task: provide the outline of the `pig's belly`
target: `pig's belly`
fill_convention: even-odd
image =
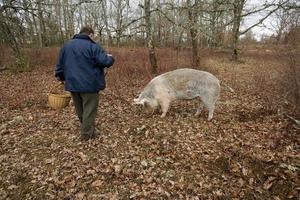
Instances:
[[[176,94],[175,98],[181,100],[189,100],[193,99],[200,96],[199,95],[199,94],[194,91],[190,90],[185,90],[187,91],[177,91]]]

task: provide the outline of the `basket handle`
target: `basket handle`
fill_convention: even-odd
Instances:
[[[60,82],[57,82],[50,87],[49,93],[52,93],[54,89],[60,86],[64,86],[64,82],[62,81],[58,81]]]
[[[104,77],[106,77],[106,75],[107,75],[109,70],[108,69],[107,67],[105,70],[104,68]]]

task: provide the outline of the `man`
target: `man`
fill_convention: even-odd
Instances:
[[[55,77],[60,81],[64,81],[66,91],[70,91],[75,107],[76,113],[81,123],[81,135],[83,140],[88,140],[96,136],[95,121],[99,99],[99,91],[105,89],[105,83],[104,68],[112,66],[114,62],[112,55],[108,54],[97,44],[93,41],[94,31],[91,27],[83,27],[78,34],[74,36],[72,40],[68,41],[61,49],[55,72]]]

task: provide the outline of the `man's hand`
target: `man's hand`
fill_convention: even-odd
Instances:
[[[60,78],[58,77],[56,77],[57,81],[59,81],[63,86],[64,84],[64,80],[60,80]]]
[[[115,60],[112,54],[107,54],[107,56],[109,56],[112,60],[112,65],[115,61]]]

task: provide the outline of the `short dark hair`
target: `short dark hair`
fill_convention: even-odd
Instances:
[[[80,34],[88,34],[86,35],[94,34],[94,30],[90,27],[89,26],[86,26],[82,27],[79,33]]]

